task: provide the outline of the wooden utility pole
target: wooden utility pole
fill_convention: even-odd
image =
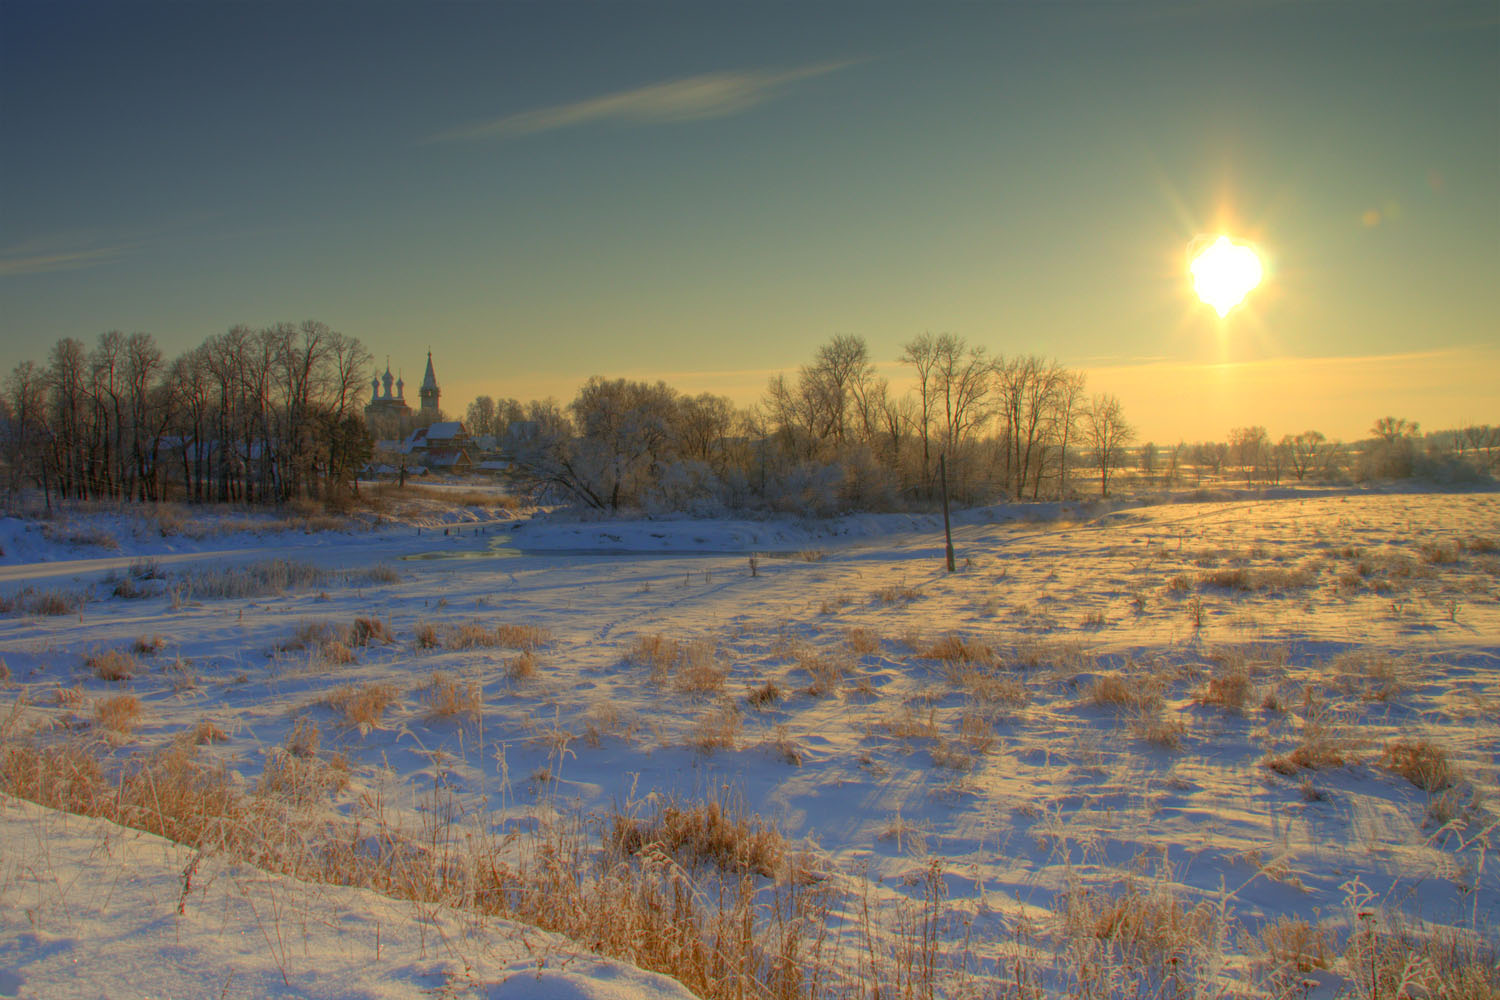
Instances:
[[[949,512],[948,489],[947,491],[945,453],[940,453],[940,476],[944,523],[946,550],[946,564],[947,572],[951,573],[955,571],[955,555],[952,540]]]

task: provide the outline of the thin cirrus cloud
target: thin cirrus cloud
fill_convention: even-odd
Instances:
[[[127,247],[108,247],[95,249],[47,253],[14,253],[0,257],[0,277],[38,274],[89,267],[115,259],[126,252]]]
[[[430,136],[427,142],[456,142],[515,138],[527,135],[609,121],[639,124],[678,123],[731,116],[782,95],[791,84],[840,70],[853,63],[846,61],[816,64],[792,70],[720,72],[667,81],[569,103],[521,112],[465,125]]]

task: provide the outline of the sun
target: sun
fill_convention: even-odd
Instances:
[[[1189,266],[1196,292],[1202,301],[1212,306],[1221,318],[1242,301],[1248,293],[1258,285],[1262,276],[1262,266],[1256,253],[1248,246],[1233,243],[1228,237],[1221,235],[1208,247],[1194,257]]]

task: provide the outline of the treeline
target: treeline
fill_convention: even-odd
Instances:
[[[1000,357],[953,334],[922,334],[904,346],[900,360],[914,372],[915,388],[897,395],[878,371],[862,338],[842,334],[823,344],[797,373],[772,379],[762,400],[750,409],[736,408],[725,396],[681,394],[666,384],[592,377],[572,402],[476,399],[465,419],[471,434],[495,434],[518,476],[599,510],[644,509],[703,511],[758,508],[823,514],[852,509],[900,509],[936,498],[940,455],[945,463],[949,494],[964,504],[1001,497],[1047,499],[1074,493],[1069,474],[1086,462],[1091,488],[1107,494],[1114,472],[1127,460],[1133,433],[1116,398],[1085,395],[1084,375],[1037,356]]]
[[[1417,422],[1387,415],[1374,421],[1368,438],[1345,444],[1313,429],[1273,441],[1264,426],[1234,428],[1225,441],[1185,443],[1161,447],[1147,441],[1137,452],[1132,478],[1153,487],[1198,486],[1206,482],[1242,483],[1246,486],[1272,486],[1294,482],[1352,482],[1413,478],[1452,483],[1472,482],[1500,475],[1500,427],[1481,423],[1422,435]]]
[[[301,497],[329,500],[351,489],[370,454],[370,440],[362,421],[360,396],[372,359],[359,341],[311,320],[256,329],[238,325],[169,361],[148,333],[105,332],[91,349],[72,337],[57,341],[43,365],[28,360],[16,366],[0,388],[0,454],[6,491],[13,497],[24,487],[40,488],[49,505],[53,498],[157,501],[169,496],[198,501],[277,503]]]

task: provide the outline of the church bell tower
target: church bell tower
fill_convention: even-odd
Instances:
[[[431,352],[428,351],[425,374],[419,390],[420,404],[420,414],[436,416],[439,409],[439,400],[440,394],[433,367]]]

